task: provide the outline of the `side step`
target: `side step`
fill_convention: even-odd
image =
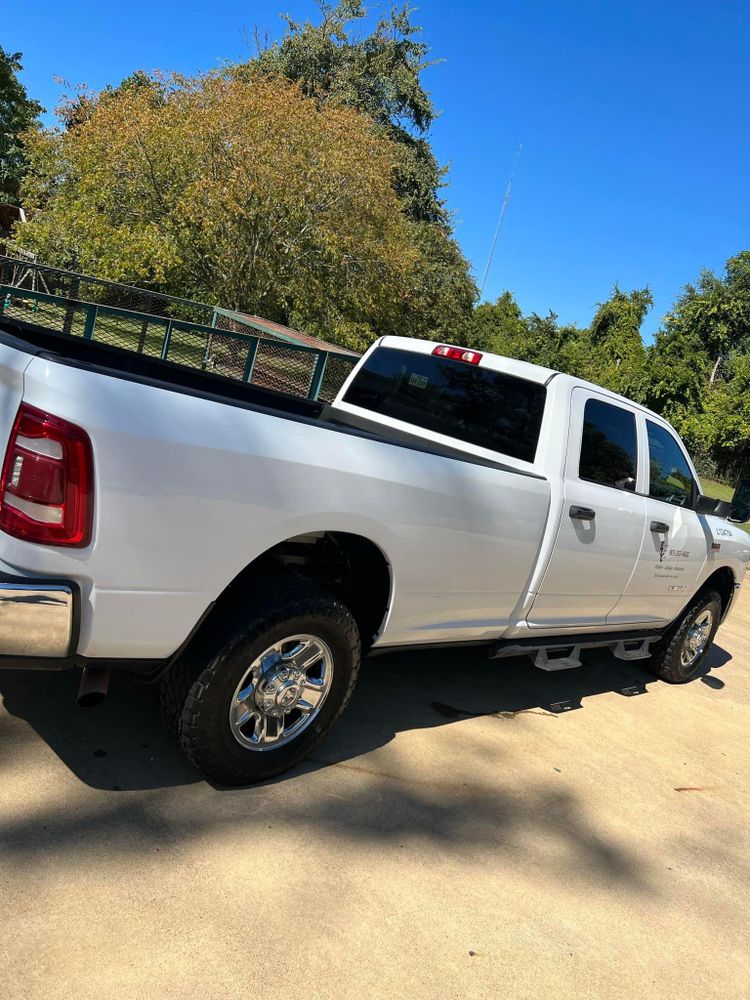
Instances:
[[[634,660],[647,659],[651,656],[650,645],[655,640],[651,638],[646,638],[639,642],[635,639],[636,644],[635,648],[632,648],[632,640],[630,644],[624,640],[618,641],[612,651],[614,656],[619,659],[624,660]]]
[[[546,648],[542,648],[538,650],[534,659],[534,663],[535,667],[547,671],[555,671],[580,667],[582,664],[580,658],[580,646],[569,647],[569,653],[565,649],[557,650],[561,655],[550,655],[553,651]]]
[[[537,668],[547,671],[553,671],[576,668],[582,665],[580,655],[582,649],[599,648],[608,648],[616,658],[627,661],[646,659],[651,655],[650,645],[661,637],[661,632],[653,630],[646,632],[629,632],[591,633],[566,637],[526,637],[515,640],[500,640],[488,650],[491,659],[528,655],[532,657]]]

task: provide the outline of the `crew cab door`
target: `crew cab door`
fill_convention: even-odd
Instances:
[[[666,425],[639,414],[643,446],[643,477],[638,489],[645,494],[646,528],[637,566],[621,598],[607,618],[612,625],[633,622],[665,623],[673,620],[685,605],[696,587],[696,582],[706,560],[711,538],[704,521],[693,508],[698,490],[691,466],[679,441]]]
[[[603,624],[627,587],[641,550],[645,519],[645,498],[635,493],[639,469],[637,421],[635,412],[588,388],[575,388],[572,393],[569,438],[564,470],[562,514],[552,555],[527,619],[530,627],[578,627]]]

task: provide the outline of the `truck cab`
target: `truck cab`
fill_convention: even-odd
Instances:
[[[532,633],[550,634],[620,628],[660,627],[674,620],[696,589],[723,566],[728,606],[750,552],[747,534],[711,513],[713,507],[703,499],[699,476],[677,432],[665,419],[632,401],[581,379],[520,361],[451,346],[387,336],[372,346],[344,385],[330,410],[330,418],[362,427],[377,428],[469,455],[545,482],[549,491],[549,513],[527,584],[501,634],[507,639]]]

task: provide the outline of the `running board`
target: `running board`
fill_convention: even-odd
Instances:
[[[553,671],[576,668],[582,665],[580,654],[582,649],[609,648],[615,657],[624,661],[647,659],[651,656],[650,645],[662,637],[658,630],[641,633],[628,632],[589,634],[566,637],[532,637],[515,640],[501,640],[489,649],[490,659],[528,655],[532,657],[537,668],[547,671]]]

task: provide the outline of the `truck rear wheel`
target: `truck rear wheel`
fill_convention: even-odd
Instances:
[[[722,611],[722,602],[718,593],[711,591],[697,595],[677,623],[655,648],[651,659],[644,664],[660,678],[671,683],[685,683],[696,677],[712,643],[720,622]]]
[[[351,697],[360,666],[360,639],[357,625],[347,608],[331,595],[309,583],[291,578],[274,581],[263,590],[264,596],[252,601],[252,617],[248,622],[231,624],[218,641],[214,655],[202,664],[178,663],[162,682],[162,711],[166,725],[174,731],[187,758],[207,777],[222,784],[237,785],[265,780],[288,770],[305,758],[329,732]]]

